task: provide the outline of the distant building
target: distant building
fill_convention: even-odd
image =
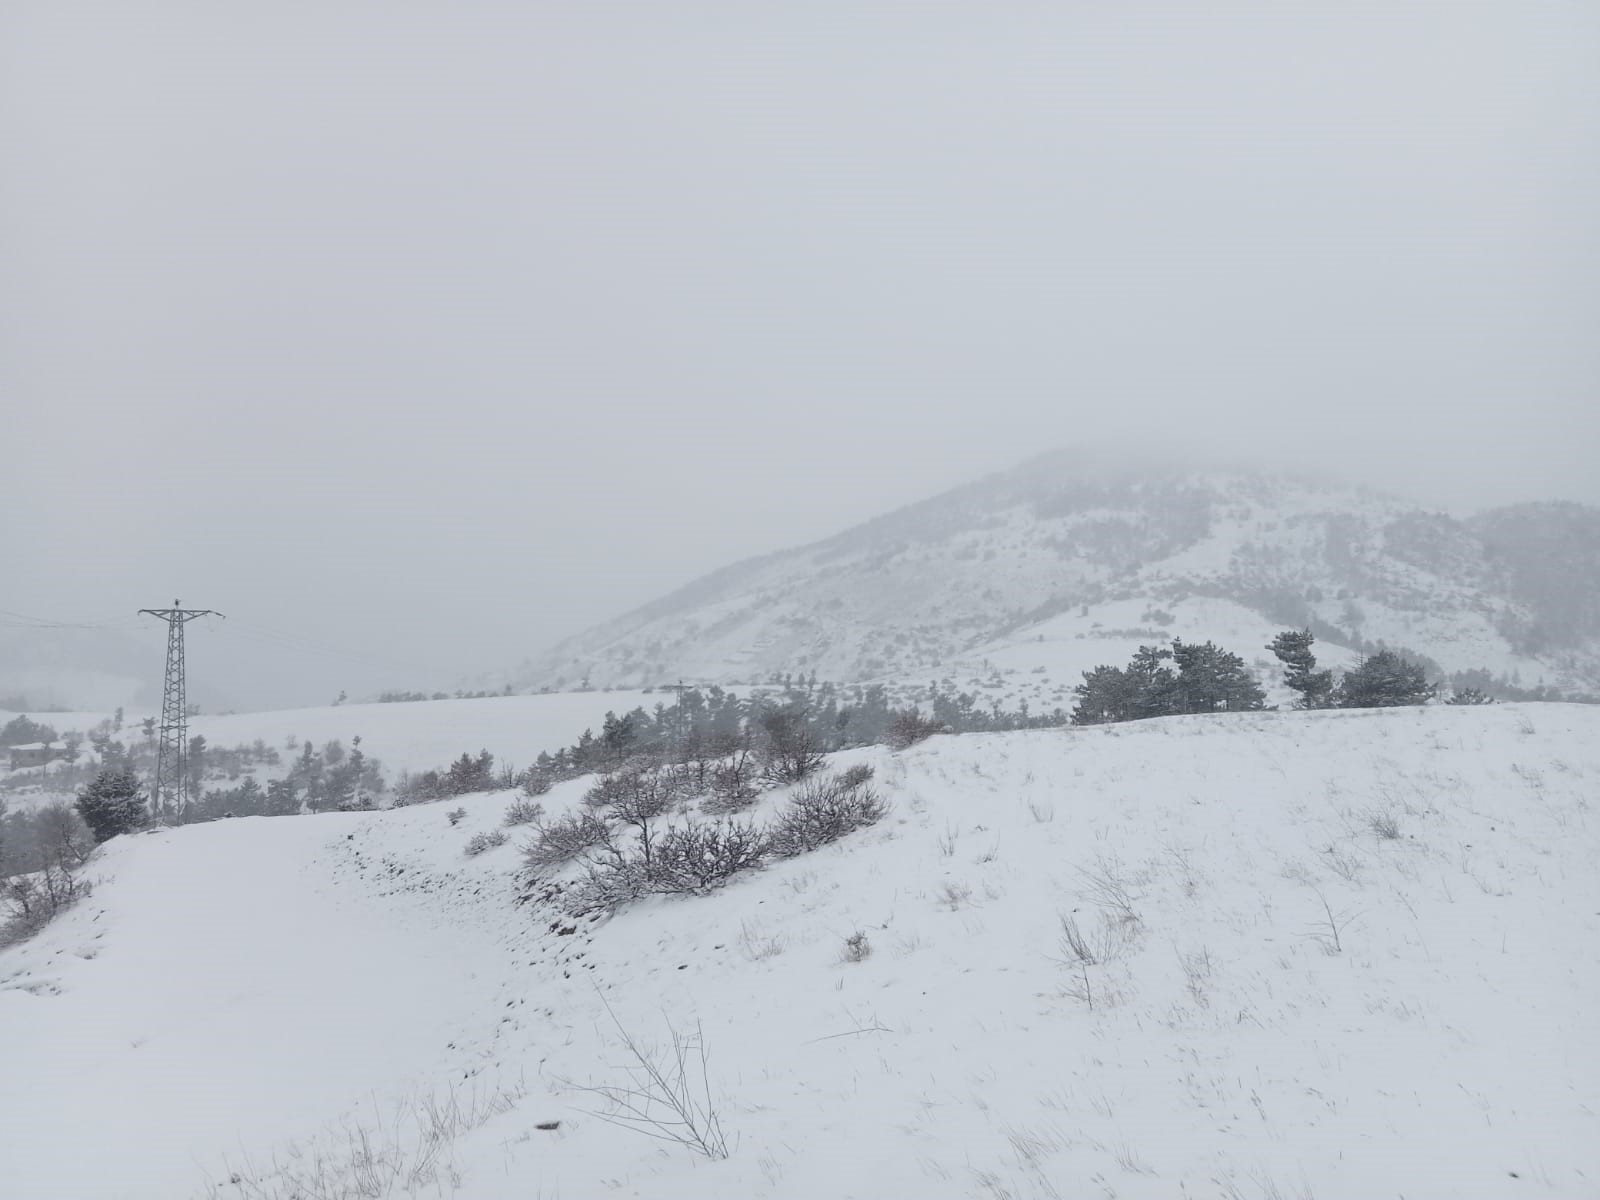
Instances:
[[[64,747],[57,747],[49,743],[27,743],[10,747],[10,768],[14,770],[19,768],[43,766],[56,759],[66,757],[67,752]]]

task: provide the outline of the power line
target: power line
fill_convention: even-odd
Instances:
[[[213,610],[185,610],[176,599],[171,609],[141,609],[138,614],[155,616],[167,622],[168,634],[156,781],[152,803],[153,813],[159,818],[176,818],[188,804],[190,783],[187,767],[188,750],[184,636],[184,627],[189,621],[208,615],[224,616]]]
[[[53,620],[0,609],[0,619],[0,626],[19,628],[100,630],[125,629],[129,628],[130,617],[113,615],[97,620],[80,622]]]

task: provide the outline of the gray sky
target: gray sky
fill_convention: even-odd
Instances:
[[[735,558],[807,540],[1056,445],[1149,437],[1312,464],[1454,507],[1542,497],[1599,501],[1600,8],[1586,3],[1260,5],[741,3],[145,3],[12,0],[0,10],[0,503],[0,607],[70,621],[182,599],[347,655],[274,655],[275,685],[233,690],[280,700],[492,669]]]

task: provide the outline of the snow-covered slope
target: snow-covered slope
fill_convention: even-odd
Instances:
[[[893,808],[885,821],[827,849],[743,877],[711,897],[646,901],[605,922],[570,921],[518,896],[515,843],[468,859],[465,839],[498,826],[509,795],[464,798],[467,820],[452,828],[441,805],[370,814],[228,821],[113,841],[96,864],[97,892],[29,944],[0,953],[0,1117],[8,1145],[1,1193],[38,1200],[102,1197],[267,1196],[283,1170],[338,1176],[357,1130],[377,1156],[416,1145],[404,1096],[480,1111],[435,1145],[436,1193],[476,1200],[547,1197],[1187,1197],[1593,1197],[1600,1186],[1600,1044],[1591,1009],[1600,984],[1599,708],[1560,704],[1182,718],[1088,729],[936,738],[901,754],[860,750]],[[720,1162],[606,1124],[594,1086],[626,1083],[628,1062],[619,1025],[651,1045],[699,1028],[709,1055],[709,1090],[734,1150]],[[1110,944],[1109,962],[1076,965],[1061,943],[1063,917]],[[578,802],[582,780],[544,797],[552,812]],[[845,938],[860,931],[871,955],[844,962]]]
[[[823,542],[728,567],[662,600],[559,645],[512,676],[517,685],[635,685],[673,680],[763,681],[775,673],[815,673],[832,681],[948,679],[963,690],[1009,670],[1048,677],[1012,694],[1065,692],[1094,664],[1124,661],[1124,649],[1164,638],[1221,639],[1217,608],[1245,640],[1233,647],[1250,658],[1278,628],[1310,625],[1338,659],[1382,643],[1428,656],[1445,672],[1483,670],[1525,688],[1548,686],[1573,694],[1600,694],[1600,513],[1579,505],[1526,505],[1463,521],[1372,492],[1265,475],[1156,466],[1113,468],[1057,453],[867,523]],[[1018,656],[1013,647],[1042,643],[1045,649]]]

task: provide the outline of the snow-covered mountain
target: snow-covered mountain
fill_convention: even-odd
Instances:
[[[1175,637],[1217,640],[1266,666],[1265,641],[1285,626],[1309,626],[1319,635],[1323,661],[1340,666],[1381,644],[1427,657],[1442,674],[1478,671],[1521,689],[1550,688],[1567,695],[1600,695],[1600,510],[1575,504],[1528,504],[1459,519],[1390,495],[1287,476],[1169,466],[1106,466],[1078,453],[1055,453],[876,519],[821,542],[732,565],[625,616],[561,643],[513,674],[518,687],[635,686],[670,681],[759,682],[787,672],[841,681],[939,681],[1047,702],[1065,699],[1085,668],[1126,659],[1139,643]]]

